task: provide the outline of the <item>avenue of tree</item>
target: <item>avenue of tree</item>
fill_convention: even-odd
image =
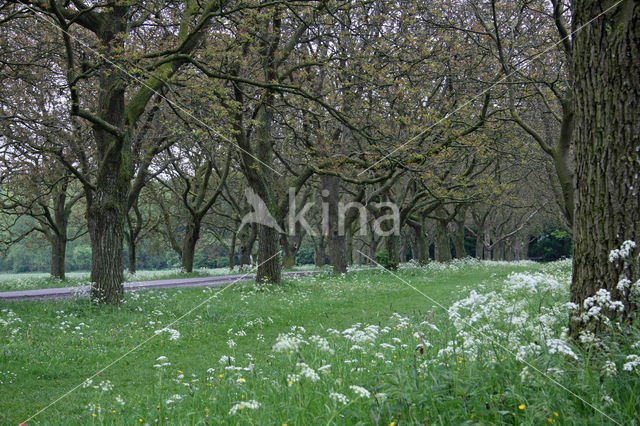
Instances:
[[[634,282],[640,279],[638,264],[609,262],[609,252],[630,239],[640,244],[640,78],[640,6],[636,1],[488,0],[447,1],[389,0],[213,0],[205,1],[9,0],[0,4],[0,251],[41,240],[50,246],[52,276],[64,279],[68,244],[83,240],[90,246],[92,297],[97,303],[121,304],[126,256],[128,270],[135,274],[140,250],[172,252],[184,270],[191,273],[200,252],[211,247],[222,248],[229,267],[257,264],[257,280],[274,283],[311,246],[316,265],[330,264],[336,273],[346,272],[348,264],[377,261],[392,269],[409,257],[421,264],[473,256],[483,259],[526,259],[529,246],[548,234],[571,236],[574,242],[572,300],[580,306],[601,287],[625,303],[624,319],[632,320],[639,306],[631,294],[617,289],[621,275]],[[241,223],[252,208],[248,195],[260,198],[277,226]],[[397,206],[399,233],[388,219],[392,205]],[[572,322],[573,335],[591,324]],[[298,214],[306,223],[289,221]]]

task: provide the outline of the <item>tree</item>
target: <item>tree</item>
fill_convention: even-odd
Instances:
[[[576,117],[576,152],[577,190],[574,232],[573,278],[571,286],[571,301],[578,305],[579,314],[585,311],[584,301],[602,289],[608,291],[613,299],[623,301],[622,319],[632,320],[637,314],[639,307],[633,300],[632,292],[619,282],[623,277],[638,286],[640,275],[635,261],[610,261],[610,252],[622,246],[625,241],[640,242],[640,78],[640,5],[637,1],[625,0],[615,3],[611,1],[575,0],[573,4],[574,55],[573,64]],[[587,316],[581,321],[577,315],[570,323],[571,334],[575,337],[583,330],[590,329],[600,330],[599,322]],[[619,312],[609,310],[606,314],[612,316]],[[637,249],[629,255],[637,256]]]
[[[19,2],[38,12],[41,20],[60,29],[65,53],[65,67],[68,89],[68,102],[72,116],[82,119],[92,126],[94,146],[91,154],[78,144],[76,156],[84,160],[78,168],[61,150],[55,151],[82,184],[87,205],[86,216],[92,248],[91,280],[95,283],[91,290],[91,298],[99,303],[118,304],[123,300],[123,249],[124,229],[133,174],[132,136],[151,99],[162,90],[186,61],[179,54],[188,55],[195,50],[211,17],[219,10],[220,2],[213,0],[201,6],[196,1],[185,1],[179,12],[165,12],[164,5],[136,4],[123,2],[88,5],[81,1],[63,3],[27,1]],[[154,25],[168,26],[178,24],[176,31],[153,34],[137,30],[143,27],[148,19],[154,19]],[[163,47],[148,54],[148,44],[157,42]],[[142,77],[135,77],[125,69],[133,68]],[[148,10],[144,8],[158,6],[157,10]],[[88,52],[86,46],[97,46]],[[85,37],[83,42],[78,42],[79,37]],[[144,33],[145,39],[137,38]]]

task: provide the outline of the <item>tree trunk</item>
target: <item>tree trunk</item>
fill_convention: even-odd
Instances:
[[[233,232],[228,254],[229,264],[229,270],[233,270],[235,266],[235,255],[237,239],[237,233]]]
[[[195,249],[197,243],[199,239],[201,225],[200,220],[194,218],[190,218],[186,229],[183,243],[182,256],[182,271],[189,273],[193,272]]]
[[[282,234],[280,237],[283,255],[282,264],[282,269],[288,269],[292,268],[295,264],[295,256],[297,251],[294,244],[290,242],[288,237],[286,234]]]
[[[113,192],[108,183],[98,182],[104,184],[97,186],[95,199],[103,201],[93,203],[87,210],[87,219],[92,251],[92,257],[91,280],[93,284],[91,291],[91,299],[99,303],[118,304],[122,302],[124,297],[123,274],[123,238],[126,197],[119,197],[119,194]],[[105,194],[104,198],[100,196],[100,192]]]
[[[100,119],[124,133],[117,137],[104,126],[94,125],[93,132],[98,150],[97,161],[100,165],[97,173],[93,190],[87,189],[87,221],[92,248],[91,299],[99,303],[116,304],[122,303],[124,297],[123,274],[123,251],[124,229],[127,212],[128,195],[132,173],[132,158],[130,142],[130,129],[124,130],[125,108],[125,88],[120,73],[112,69],[105,69],[100,73],[97,108]],[[121,36],[126,28],[126,8],[114,7],[111,18],[100,31],[100,40],[109,51],[108,55],[114,55],[114,51],[124,48],[124,40]]]
[[[464,221],[456,221],[455,223],[456,229],[454,233],[454,237],[453,239],[455,254],[455,258],[460,259],[467,257],[465,246],[465,234]]]
[[[427,241],[424,235],[423,226],[411,226],[413,233],[412,245],[411,246],[413,259],[417,261],[419,265],[426,265],[429,261],[429,251]]]
[[[315,266],[320,267],[326,265],[326,254],[325,250],[326,244],[325,239],[323,234],[315,241],[314,248],[314,252]]]
[[[609,290],[612,299],[624,301],[623,316],[631,319],[636,313],[637,305],[629,302],[624,293],[615,287],[623,274],[634,283],[640,274],[622,261],[609,262],[609,252],[619,247],[628,239],[640,244],[640,113],[640,4],[631,0],[625,0],[614,9],[595,19],[610,3],[591,0],[575,0],[573,6],[574,29],[587,25],[574,35],[573,71],[576,112],[576,206],[573,237],[574,247],[571,301],[583,309],[583,301],[601,289]],[[570,324],[571,334],[575,337],[579,332],[592,325],[573,320]],[[598,332],[600,325],[596,323],[593,328]]]
[[[346,260],[348,265],[350,265],[354,263],[353,251],[354,250],[353,245],[353,227],[352,225],[346,228],[345,242],[346,240]]]
[[[321,178],[322,195],[323,203],[326,207],[322,212],[328,216],[323,219],[323,232],[326,236],[327,240],[328,252],[329,260],[334,273],[346,273],[347,269],[347,265],[346,242],[344,233],[340,232],[339,223],[340,177],[334,176],[322,175]]]
[[[240,267],[247,265],[251,265],[251,256],[257,235],[257,228],[255,224],[250,224],[250,232],[246,233],[241,236],[241,248]]]
[[[407,262],[407,239],[403,237],[400,241],[399,248],[399,260],[402,264]]]
[[[51,277],[62,280],[65,280],[65,266],[66,244],[66,235],[60,235],[54,232],[51,238],[51,251],[52,255],[51,264]]]
[[[54,200],[54,218],[55,227],[50,237],[52,253],[51,266],[51,276],[61,280],[65,280],[65,262],[67,239],[68,220],[72,210],[67,205],[67,192],[68,186],[65,181],[60,186]]]
[[[263,225],[258,225],[258,267],[256,279],[257,282],[280,283],[281,279],[281,270],[279,250],[279,233],[276,229]]]
[[[491,233],[487,226],[483,227],[482,241],[483,249],[483,259],[486,260],[492,260],[493,258],[492,254],[491,237]]]
[[[128,253],[128,272],[133,275],[136,274],[136,263],[137,259],[136,252],[136,243],[134,239],[127,235],[126,241],[127,239]]]
[[[443,220],[436,220],[436,230],[435,253],[435,260],[439,262],[447,262],[452,260],[451,252],[450,243],[449,237],[447,232],[447,228],[448,222]]]

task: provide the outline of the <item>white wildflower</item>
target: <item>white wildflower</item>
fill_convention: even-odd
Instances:
[[[272,348],[273,352],[293,352],[298,350],[302,345],[308,343],[298,335],[294,335],[290,333],[288,334],[280,334],[277,339],[276,342]]]
[[[332,392],[330,392],[329,397],[335,401],[344,405],[346,405],[349,401],[349,399],[344,395],[340,393]]]
[[[248,400],[250,401],[235,403],[237,404],[233,405],[229,412],[229,415],[234,415],[239,411],[241,411],[245,409],[250,409],[254,410],[259,408],[260,407],[260,403],[255,400]]]
[[[180,338],[180,332],[174,329],[169,328],[165,327],[166,328],[160,329],[155,331],[154,334],[158,335],[159,334],[165,332],[169,333],[169,340],[174,341]]]
[[[571,357],[577,360],[578,357],[573,351],[563,340],[559,339],[548,339],[546,343],[547,343],[549,354],[553,354],[557,353],[566,355]]]
[[[235,362],[235,358],[232,356],[224,355],[219,359],[219,363],[222,364],[230,364],[234,362]]]
[[[298,363],[297,365],[300,370],[300,375],[305,377],[311,381],[315,382],[321,379],[320,378],[318,374],[310,367],[307,364],[303,363]]]
[[[617,367],[614,361],[606,360],[604,364],[602,369],[603,373],[606,377],[612,377],[617,375]]]
[[[626,371],[633,371],[639,364],[640,366],[640,356],[633,354],[626,356],[626,361],[627,361],[623,366],[623,370]]]
[[[310,341],[316,344],[316,345],[320,350],[333,354],[334,350],[330,347],[328,340],[320,336],[314,335],[315,336],[311,336]]]
[[[365,399],[370,398],[371,394],[368,390],[362,387],[355,385],[350,385],[349,388],[360,397]]]

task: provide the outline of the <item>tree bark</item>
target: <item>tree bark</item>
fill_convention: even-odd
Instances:
[[[447,262],[452,260],[450,244],[449,235],[448,237],[447,228],[448,222],[443,220],[436,220],[436,230],[435,253],[435,260],[439,262]]]
[[[247,265],[251,265],[251,257],[256,238],[257,238],[257,228],[255,224],[250,224],[250,232],[246,233],[241,236],[241,248],[240,267]]]
[[[258,225],[258,267],[256,279],[257,282],[280,283],[281,279],[281,270],[279,250],[279,232],[275,229],[268,226]]]
[[[229,270],[233,270],[235,266],[235,255],[237,240],[237,233],[233,232],[228,254],[229,266]]]
[[[128,272],[131,274],[136,274],[137,270],[136,264],[137,262],[136,247],[136,242],[134,241],[128,235],[127,239],[128,255]]]
[[[51,251],[52,255],[51,264],[51,277],[56,278],[61,280],[65,280],[65,267],[66,245],[66,235],[60,235],[54,232],[51,238]]]
[[[413,258],[421,265],[426,265],[429,261],[429,250],[426,238],[425,237],[422,224],[418,225],[410,225],[413,232],[413,236],[411,248]]]
[[[583,309],[583,301],[601,289],[609,290],[612,298],[625,302],[623,317],[631,318],[636,315],[637,305],[629,302],[624,293],[616,288],[618,281],[623,273],[634,283],[639,277],[638,271],[622,262],[609,262],[609,253],[622,245],[626,239],[640,243],[640,113],[640,4],[636,1],[626,0],[602,16],[598,16],[613,3],[590,0],[576,0],[573,4],[574,30],[583,27],[575,35],[573,65],[576,114],[576,204],[574,234],[573,280],[571,287],[571,301]],[[570,331],[574,337],[589,325],[575,320],[570,322]]]
[[[455,254],[455,258],[460,259],[467,257],[465,246],[465,235],[464,220],[462,221],[455,221],[456,230],[455,230],[453,238],[454,248]]]
[[[87,201],[87,220],[92,249],[92,263],[91,280],[93,284],[91,294],[92,299],[98,303],[117,304],[121,303],[124,297],[123,276],[123,244],[128,192],[131,176],[129,165],[132,157],[126,140],[119,140],[100,128],[94,128],[94,135],[101,151],[103,164],[96,178],[95,189]],[[124,104],[124,90],[119,88],[115,72],[108,71],[105,84],[112,88],[100,92],[99,105],[105,106],[109,122],[122,123]],[[124,143],[122,150],[110,150],[110,146],[117,146]]]
[[[323,231],[326,235],[329,260],[334,273],[347,273],[347,267],[346,241],[344,233],[340,232],[339,223],[340,178],[336,176],[322,175],[321,177],[322,197],[323,201],[326,205],[326,211],[327,217],[322,219],[327,222],[323,227]],[[350,227],[350,223],[345,225]]]
[[[326,243],[324,235],[320,235],[316,240],[314,244],[314,254],[315,264],[317,267],[321,267],[327,264],[326,259],[326,250],[325,252]]]
[[[295,246],[295,243],[291,243],[288,238],[286,234],[282,234],[280,237],[283,255],[282,256],[282,268],[287,269],[293,268],[295,264],[295,257],[297,250]]]
[[[194,259],[195,255],[195,248],[200,235],[201,228],[201,224],[200,220],[192,216],[188,220],[183,243],[181,265],[183,271],[189,273],[193,272]]]

